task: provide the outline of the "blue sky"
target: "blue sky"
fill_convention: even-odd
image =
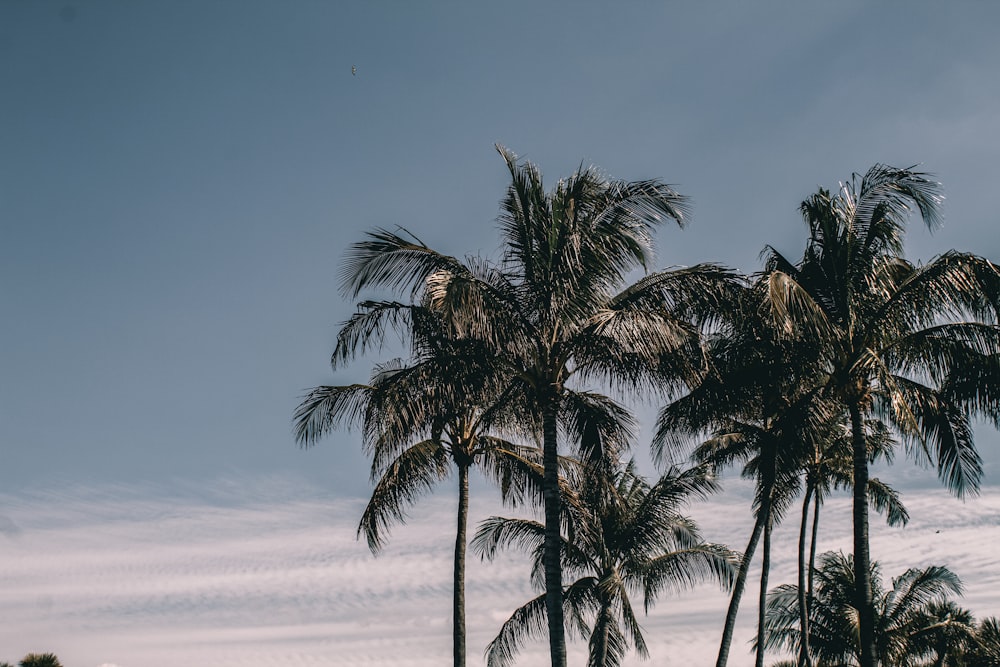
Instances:
[[[958,247],[1000,261],[993,191],[1000,154],[1000,49],[994,35],[1000,8],[992,3],[689,3],[426,3],[95,0],[91,2],[0,0],[0,372],[0,487],[9,498],[41,494],[23,517],[0,506],[0,525],[28,525],[45,502],[70,507],[100,491],[108,502],[164,502],[182,488],[185,501],[241,511],[258,487],[292,489],[277,498],[300,498],[303,488],[330,502],[355,503],[367,493],[367,469],[355,434],[338,434],[310,451],[298,451],[291,437],[290,414],[308,386],[365,378],[364,363],[333,375],[326,364],[337,326],[353,309],[336,287],[344,247],[375,226],[405,226],[444,252],[496,254],[494,221],[506,179],[495,141],[536,162],[551,183],[583,162],[623,179],[662,178],[693,199],[694,214],[688,230],[664,229],[659,238],[660,266],[717,261],[751,272],[765,243],[797,256],[804,238],[795,206],[819,186],[831,187],[873,164],[920,165],[945,183],[946,226],[933,236],[914,225],[908,248],[915,259]],[[980,437],[991,486],[999,483],[997,436],[985,430]],[[931,485],[931,473],[909,472],[899,478],[913,490]],[[235,485],[242,494],[217,495]]]

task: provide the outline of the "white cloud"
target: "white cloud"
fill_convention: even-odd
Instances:
[[[0,495],[0,506],[18,531],[0,533],[0,615],[6,622],[0,629],[1,660],[13,660],[30,651],[54,651],[65,663],[167,667],[187,663],[213,666],[354,665],[419,667],[444,664],[450,659],[450,614],[453,502],[439,495],[415,510],[409,525],[396,528],[383,554],[376,559],[354,536],[362,500],[336,500],[316,489],[295,489],[295,484],[274,486],[253,496],[234,489],[208,499],[119,488],[98,492],[82,489],[24,497]],[[913,519],[906,529],[887,529],[873,516],[873,553],[890,577],[911,566],[945,563],[967,583],[964,604],[980,615],[1000,615],[1000,578],[990,546],[1000,532],[1000,489],[988,488],[983,497],[963,504],[938,490],[905,494]],[[710,586],[661,600],[644,622],[652,653],[676,664],[706,664],[713,657],[726,607],[726,595]],[[470,665],[482,664],[481,652],[505,617],[531,595],[525,559],[511,554],[490,565],[470,557],[467,586]],[[738,484],[727,495],[691,509],[709,539],[741,549],[749,531],[749,510]],[[829,501],[821,518],[822,549],[850,549],[850,509],[847,497]],[[776,533],[772,586],[794,578],[795,512]],[[751,663],[746,649],[753,627],[754,586],[748,587],[731,662],[737,667]],[[544,665],[546,646],[528,646],[521,665]],[[473,521],[499,509],[475,500]],[[573,655],[582,655],[584,646],[576,644]],[[642,664],[633,656],[626,665]]]

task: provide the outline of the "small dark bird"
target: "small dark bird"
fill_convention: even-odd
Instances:
[[[356,75],[357,70],[356,66],[352,65],[352,75]]]

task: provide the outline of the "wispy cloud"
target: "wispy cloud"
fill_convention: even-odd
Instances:
[[[0,495],[0,619],[0,660],[15,660],[29,651],[54,651],[68,664],[131,667],[172,667],[183,664],[253,667],[276,665],[392,665],[418,667],[445,664],[450,658],[450,601],[454,503],[443,497],[430,499],[415,511],[409,524],[395,530],[383,554],[375,558],[354,535],[363,500],[342,500],[293,480],[231,480],[211,493],[120,487],[100,490],[81,488],[23,496]],[[989,546],[1000,533],[1000,489],[990,487],[981,498],[963,504],[936,490],[906,495],[913,520],[905,530],[874,525],[873,552],[889,577],[912,565],[945,564],[961,575],[968,588],[964,603],[980,615],[1000,614],[1000,576]],[[662,599],[644,622],[653,656],[668,656],[675,664],[708,664],[714,652],[726,606],[726,595],[709,585],[678,597]],[[481,664],[481,652],[510,611],[534,594],[527,581],[528,567],[524,559],[512,554],[487,565],[471,557],[468,570],[469,664]],[[741,549],[749,531],[749,510],[738,485],[732,493],[691,509],[708,538]],[[822,549],[849,549],[850,507],[846,497],[829,501],[822,518]],[[775,537],[774,584],[794,578],[795,519],[791,514]],[[750,664],[746,649],[752,630],[754,587],[748,587],[731,665]],[[522,665],[545,663],[544,645],[527,646]],[[479,502],[474,520],[501,510]]]

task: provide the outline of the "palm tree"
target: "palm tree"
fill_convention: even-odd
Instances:
[[[963,369],[973,357],[993,357],[1000,348],[1000,335],[992,323],[1000,293],[1000,273],[993,263],[970,254],[949,252],[922,266],[913,265],[901,257],[906,220],[914,209],[932,229],[939,221],[940,187],[917,171],[875,165],[860,179],[856,176],[834,196],[822,189],[800,206],[811,233],[803,259],[795,265],[772,248],[768,252],[769,289],[773,313],[781,328],[811,341],[826,375],[826,393],[842,403],[850,418],[852,438],[854,556],[861,639],[861,667],[874,667],[874,614],[869,576],[868,507],[869,450],[864,425],[868,417],[882,420],[907,441],[915,455],[935,461],[940,478],[957,494],[976,493],[983,469],[972,438],[970,411],[996,409],[996,396],[981,381],[966,386],[966,393],[948,394],[946,378],[957,375],[974,381]]]
[[[893,580],[889,589],[883,590],[878,563],[872,562],[869,573],[872,584],[875,622],[875,658],[882,667],[908,667],[927,654],[926,638],[940,626],[933,614],[940,604],[947,602],[949,594],[961,594],[962,586],[958,577],[945,567],[912,568]],[[855,570],[852,556],[829,551],[821,557],[817,575],[816,593],[810,611],[810,646],[819,667],[847,667],[861,664],[860,617],[855,590]],[[798,586],[784,585],[773,590],[768,597],[765,640],[769,647],[797,651],[800,644]]]
[[[917,623],[924,628],[915,634],[911,641],[914,653],[931,659],[923,667],[963,667],[967,654],[972,651],[977,642],[975,621],[971,612],[961,607],[951,600],[939,600],[929,604],[923,616]]]
[[[707,466],[683,471],[672,469],[652,487],[638,475],[632,462],[627,465],[587,465],[565,508],[568,515],[568,534],[561,539],[563,572],[577,580],[567,586],[563,602],[573,630],[589,639],[589,667],[617,667],[631,644],[642,657],[648,657],[648,649],[630,600],[641,593],[647,611],[662,591],[682,589],[709,578],[727,586],[732,584],[737,556],[724,547],[703,542],[694,523],[680,514],[681,506],[693,498],[703,498],[718,488]],[[543,570],[545,526],[534,520],[493,517],[483,523],[472,542],[475,549],[491,560],[499,548],[512,546],[529,551],[533,556],[533,579],[539,582]],[[510,665],[524,640],[544,629],[547,593],[543,593],[514,612],[489,647],[486,660],[490,667],[504,667]]]
[[[653,442],[653,454],[658,460],[686,448],[689,441],[709,436],[692,454],[692,460],[719,468],[743,462],[743,476],[755,480],[753,527],[730,600],[716,665],[722,667],[727,664],[735,623],[749,569],[761,537],[764,542],[757,630],[762,633],[765,598],[770,561],[770,539],[773,526],[781,519],[800,485],[800,473],[807,451],[823,438],[832,412],[819,393],[811,353],[804,346],[775,330],[773,319],[762,315],[765,283],[759,280],[737,292],[732,308],[722,316],[719,327],[711,334],[707,345],[710,370],[690,392],[661,409]],[[763,665],[764,642],[758,642],[756,665]]]
[[[54,653],[45,653],[41,654],[31,653],[22,658],[18,665],[21,667],[63,667]]]
[[[830,423],[826,435],[813,441],[802,471],[804,486],[798,546],[798,581],[800,620],[800,635],[805,640],[801,642],[798,667],[810,667],[808,612],[813,594],[814,575],[820,511],[827,496],[837,488],[850,488],[852,481],[852,466],[850,432],[845,427],[844,415],[837,415]],[[871,509],[884,514],[889,526],[905,526],[909,520],[909,514],[895,489],[876,478],[869,478],[868,489]],[[866,423],[870,462],[881,459],[892,462],[895,443],[881,421],[870,420]],[[810,506],[812,511],[810,531]]]
[[[465,600],[465,569],[469,499],[469,471],[475,466],[499,483],[504,500],[517,501],[541,478],[537,451],[501,439],[495,432],[510,431],[513,416],[485,356],[473,340],[456,341],[449,336],[440,318],[423,306],[366,301],[340,332],[335,359],[346,354],[344,348],[357,344],[360,336],[381,336],[380,328],[368,329],[373,322],[385,324],[387,318],[409,332],[413,358],[407,363],[398,360],[375,367],[370,384],[318,387],[309,392],[295,413],[297,441],[310,446],[337,426],[361,423],[366,448],[372,456],[373,494],[363,513],[357,533],[364,533],[372,553],[380,552],[391,524],[405,520],[405,509],[457,470],[458,476],[458,508],[453,585],[453,653],[456,667],[466,664]]]
[[[368,243],[355,246],[345,272],[345,286],[356,293],[367,285],[400,289],[424,290],[429,305],[443,314],[456,334],[488,342],[494,367],[505,374],[533,421],[541,425],[543,460],[543,497],[546,532],[544,564],[551,665],[564,667],[566,661],[561,599],[563,589],[559,555],[561,514],[558,476],[559,426],[585,395],[573,385],[604,380],[620,391],[672,387],[682,379],[690,381],[702,370],[696,328],[699,316],[717,306],[732,278],[729,272],[710,265],[653,273],[626,287],[626,276],[635,269],[645,269],[650,258],[653,231],[666,219],[684,222],[687,201],[670,187],[657,181],[622,182],[606,180],[594,168],[581,168],[546,193],[538,169],[498,145],[512,179],[498,217],[505,248],[499,267],[481,261],[464,263],[434,251],[410,237],[382,232]]]
[[[995,667],[1000,664],[1000,622],[995,616],[981,620],[976,629],[975,643],[966,656],[964,667]]]

